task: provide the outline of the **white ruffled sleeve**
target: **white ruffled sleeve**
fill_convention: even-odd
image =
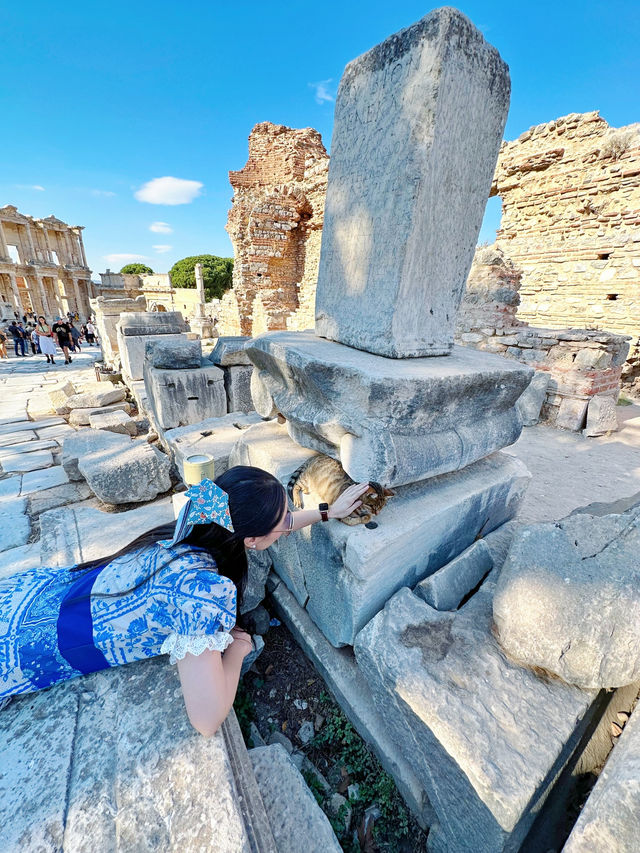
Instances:
[[[175,584],[175,608],[170,630],[161,645],[160,654],[169,654],[171,665],[183,659],[187,653],[197,656],[208,650],[224,652],[234,640],[230,632],[236,622],[236,588],[231,581],[209,568],[194,566],[195,556],[189,566],[182,570]]]
[[[197,656],[201,654],[206,650],[212,650],[222,652],[234,641],[231,634],[225,631],[219,631],[211,635],[197,635],[189,636],[172,633],[166,637],[161,647],[161,654],[170,654],[170,663],[175,664],[178,660],[182,660],[187,653]]]

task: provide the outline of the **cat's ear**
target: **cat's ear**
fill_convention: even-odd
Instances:
[[[396,492],[392,490],[385,487],[383,490],[383,494],[387,497],[395,496]]]

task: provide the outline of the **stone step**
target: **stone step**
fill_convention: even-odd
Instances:
[[[191,728],[184,707],[176,669],[162,657],[72,680],[45,691],[15,698],[0,714],[0,748],[4,766],[0,782],[0,821],[3,853],[22,853],[27,850],[73,853],[88,850],[112,851],[157,850],[168,851],[219,850],[231,853],[277,853],[270,825],[233,711],[215,736],[205,739]]]
[[[399,591],[357,637],[354,649],[358,665],[371,690],[378,710],[384,715],[390,734],[422,783],[438,819],[429,836],[429,853],[451,853],[465,849],[486,853],[519,849],[558,775],[572,760],[593,723],[598,719],[608,698],[593,690],[583,690],[556,680],[547,679],[507,661],[491,632],[494,583],[491,574],[477,593],[457,611],[438,612],[407,588]]]

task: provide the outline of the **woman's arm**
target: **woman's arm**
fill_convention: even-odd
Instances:
[[[360,497],[369,487],[369,483],[354,484],[346,489],[329,508],[328,513],[329,518],[339,519],[348,516],[361,505]],[[321,520],[321,515],[319,509],[310,509],[308,510],[300,510],[293,512],[293,525],[292,530],[298,530],[305,526],[312,524]]]
[[[235,698],[243,660],[253,648],[250,636],[237,628],[231,630],[235,640],[223,654],[217,651],[206,650],[202,654],[195,656],[188,653],[177,663],[179,676],[188,717],[194,728],[205,737],[215,734],[229,713]]]

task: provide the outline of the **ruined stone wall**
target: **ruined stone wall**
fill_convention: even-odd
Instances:
[[[249,138],[249,158],[243,170],[230,172],[230,181],[234,189],[233,203],[226,227],[234,247],[233,296],[223,296],[219,326],[222,334],[234,334],[230,327],[239,325],[241,334],[252,335],[258,333],[258,327],[254,328],[254,312],[261,331],[291,328],[295,330],[314,326],[315,292],[328,168],[328,157],[319,133],[311,128],[299,130],[264,122],[255,126]],[[238,316],[233,316],[234,300],[237,304]]]
[[[502,199],[503,213],[496,243],[522,272],[518,317],[526,322],[552,327],[578,326],[637,336],[640,330],[640,123],[615,130],[596,112],[572,114],[530,129],[516,140],[502,144],[491,193]]]
[[[456,343],[497,353],[508,358],[513,358],[549,375],[549,383],[541,417],[551,423],[555,423],[563,400],[587,400],[596,395],[605,395],[617,399],[621,383],[621,375],[628,351],[628,337],[595,330],[530,326],[519,317],[519,291],[525,276],[496,245],[477,249],[458,316],[456,332]],[[581,428],[585,408],[576,422],[576,430]]]

